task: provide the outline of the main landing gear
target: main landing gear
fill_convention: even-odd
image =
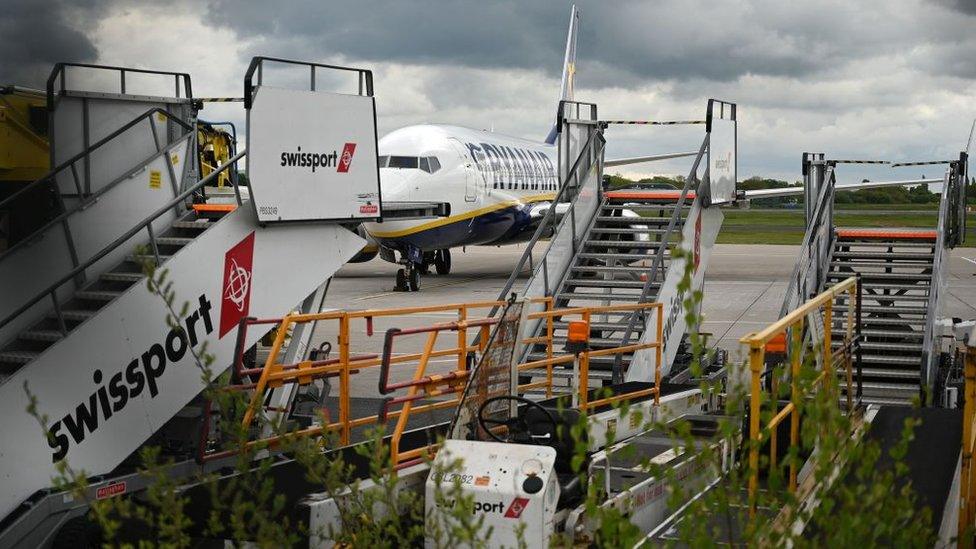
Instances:
[[[451,270],[451,253],[449,249],[444,249],[423,253],[423,260],[419,264],[404,258],[403,263],[404,267],[398,270],[396,276],[396,291],[419,291],[421,284],[421,276],[429,273],[432,265],[437,275],[448,275]]]

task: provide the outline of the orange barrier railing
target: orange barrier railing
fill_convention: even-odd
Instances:
[[[846,368],[847,398],[849,412],[853,407],[853,354],[859,341],[860,278],[850,277],[811,299],[762,331],[748,334],[739,341],[749,347],[749,364],[751,375],[749,434],[750,438],[748,492],[750,517],[754,517],[756,513],[760,468],[760,448],[764,430],[769,432],[771,470],[776,467],[777,453],[776,431],[779,424],[790,417],[790,450],[798,449],[800,438],[800,402],[808,396],[800,387],[799,382],[803,351],[804,322],[808,314],[823,312],[822,332],[823,336],[822,348],[812,350],[822,357],[822,369],[811,386],[829,390],[835,381],[835,361],[840,359]],[[776,375],[772,376],[772,394],[770,400],[776,413],[763,427],[760,417],[764,392],[762,381],[765,372],[765,353],[769,344],[785,336],[791,330],[792,341],[789,372],[790,384],[790,401],[780,411]],[[833,302],[836,297],[847,294],[848,305],[842,346],[835,352],[832,342],[833,316]],[[788,490],[792,492],[797,488],[797,459],[791,459],[789,465]]]
[[[547,397],[552,395],[553,366],[579,362],[578,406],[582,409],[590,409],[624,400],[653,395],[655,405],[659,405],[662,358],[663,305],[659,303],[643,303],[639,304],[552,309],[526,314],[527,319],[547,319],[547,336],[522,339],[523,344],[546,344],[548,358],[519,364],[516,368],[520,372],[532,369],[547,368],[546,381],[518,385],[517,392],[546,388]],[[381,374],[380,385],[381,392],[407,388],[407,395],[386,401],[385,412],[391,405],[403,404],[391,438],[390,449],[394,467],[401,468],[420,462],[434,451],[436,444],[401,452],[400,444],[411,414],[430,409],[431,405],[413,407],[417,400],[451,394],[456,398],[443,402],[445,407],[458,406],[467,381],[468,371],[457,371],[439,375],[426,375],[426,368],[439,333],[458,329],[459,322],[406,330],[390,330],[387,335],[387,343],[384,347],[384,356],[392,354],[392,340],[402,335],[428,333],[423,353],[412,380],[387,385],[388,369]],[[657,320],[656,339],[652,342],[595,350],[584,349],[578,353],[556,353],[552,341],[554,319],[577,317],[588,323],[592,315],[609,313],[645,311],[655,309]],[[589,401],[588,375],[590,358],[636,352],[645,349],[656,349],[655,385],[651,388]],[[499,319],[486,319],[476,323],[482,329],[497,323]],[[476,324],[468,322],[468,328]]]
[[[468,358],[471,353],[484,351],[492,328],[500,319],[475,316],[475,312],[501,306],[503,302],[484,302],[379,310],[337,311],[309,314],[294,314],[276,319],[244,319],[238,335],[240,356],[248,325],[276,325],[275,337],[263,366],[247,368],[239,356],[233,368],[234,383],[223,389],[252,391],[242,422],[245,429],[250,428],[265,402],[268,390],[291,384],[305,385],[316,379],[339,378],[338,417],[334,422],[327,417],[324,424],[248,442],[245,447],[275,447],[287,437],[319,436],[337,432],[340,444],[349,444],[352,429],[397,420],[390,441],[393,464],[400,468],[422,460],[435,450],[434,444],[400,452],[400,443],[412,414],[455,408],[460,402],[469,375]],[[660,397],[658,389],[661,380],[663,307],[660,303],[552,309],[552,297],[529,300],[545,304],[545,310],[525,315],[530,319],[546,319],[546,336],[522,339],[524,345],[545,344],[547,358],[517,365],[518,371],[546,367],[546,381],[519,385],[519,393],[543,387],[552,396],[552,367],[579,361],[579,407],[590,409],[625,399],[653,395],[657,405]],[[652,310],[657,318],[656,341],[606,349],[584,350],[577,354],[556,351],[552,339],[555,319],[578,317],[588,322],[592,315],[619,312]],[[657,366],[654,376],[655,386],[649,389],[590,401],[588,382],[589,361],[591,357],[631,353],[646,349],[656,349]],[[291,329],[296,323],[337,322],[338,356],[289,364],[278,362]],[[379,318],[406,318],[416,314],[455,313],[456,319],[420,328],[390,329],[385,332],[383,354],[352,354],[352,327],[359,318],[365,320],[367,337],[373,336],[373,320]],[[383,396],[406,389],[406,395],[389,396],[377,414],[360,417],[351,416],[351,376],[371,368],[380,368],[379,391]],[[392,351],[394,339],[413,335],[427,335],[422,352],[397,355]],[[432,359],[456,356],[456,366],[444,373],[428,373]],[[390,375],[394,368],[414,366],[410,380],[391,382]],[[233,454],[241,449],[204,453],[205,433],[201,440],[200,459],[204,461]],[[437,348],[441,332],[456,332],[457,344],[447,348]],[[478,336],[469,344],[469,336],[476,332]]]

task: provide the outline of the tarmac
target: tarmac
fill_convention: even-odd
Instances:
[[[798,246],[780,245],[728,245],[717,245],[713,251],[707,270],[702,308],[704,320],[702,331],[711,334],[709,346],[716,345],[729,351],[731,360],[741,360],[744,355],[738,339],[769,324],[778,318],[786,286],[798,252]],[[453,265],[451,274],[444,276],[432,274],[424,277],[420,292],[393,292],[396,266],[377,259],[364,263],[345,265],[331,282],[325,304],[326,309],[375,309],[449,304],[496,299],[524,249],[521,245],[495,248],[479,247],[452,250]],[[976,248],[957,248],[948,262],[950,271],[944,314],[964,319],[976,319]],[[436,312],[391,319],[374,320],[373,335],[368,336],[364,320],[351,324],[351,353],[381,353],[384,333],[389,328],[417,327],[454,320],[457,314],[449,312]],[[379,369],[375,368],[352,375],[352,394],[358,397],[378,397]],[[425,335],[398,338],[394,351],[396,355],[422,351]],[[336,350],[337,323],[318,326],[312,344],[330,340]],[[429,373],[451,370],[458,359],[451,357],[433,359]],[[409,379],[413,372],[412,367],[392,370],[390,380]],[[456,345],[457,337],[453,334],[439,337],[438,348]],[[333,379],[333,395],[337,384]]]

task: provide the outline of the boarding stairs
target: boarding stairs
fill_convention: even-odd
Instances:
[[[936,383],[940,354],[938,324],[948,269],[947,261],[951,249],[964,240],[966,154],[957,161],[948,162],[936,226],[932,228],[863,228],[835,227],[833,220],[833,200],[836,189],[835,164],[820,154],[806,153],[804,157],[804,172],[808,209],[808,227],[782,311],[786,313],[806,296],[826,289],[853,275],[860,278],[860,305],[845,295],[838,296],[833,302],[834,328],[831,334],[833,349],[838,349],[842,343],[844,322],[848,314],[855,318],[859,332],[856,357],[860,389],[859,396],[864,403],[907,405],[915,401],[930,402]],[[823,342],[823,334],[808,334],[808,342]]]
[[[641,303],[656,300],[671,259],[671,249],[678,241],[695,197],[695,192],[667,191],[605,191],[598,211],[585,235],[563,282],[554,295],[554,308],[564,308]],[[631,326],[631,312],[605,313],[590,324],[590,350],[620,347],[629,328],[629,341],[641,340],[646,322],[636,322]],[[625,372],[633,353],[627,353],[620,357],[590,357],[590,380],[612,381],[615,362]],[[568,321],[555,321],[552,342],[556,348],[565,347]],[[537,343],[527,354],[528,362],[546,358],[546,347]],[[557,369],[553,377],[572,377],[572,370]],[[542,375],[542,371],[529,370],[529,374]],[[624,214],[633,212],[641,217],[637,218]]]
[[[682,190],[608,190],[603,187],[604,123],[596,119],[596,105],[574,102],[560,103],[559,128],[560,190],[500,296],[505,297],[512,291],[531,300],[549,296],[553,308],[626,305],[659,301],[664,304],[661,320],[664,344],[662,372],[667,375],[688,328],[682,308],[684,295],[678,288],[687,261],[694,261],[692,288],[696,290],[702,286],[708,258],[723,217],[712,194],[708,159],[718,155],[709,149],[709,130],[701,145]],[[658,316],[641,311],[604,312],[590,320],[589,350],[598,350],[645,342],[645,337],[657,340]],[[635,353],[589,357],[589,386],[652,379],[657,357],[645,348]],[[548,322],[530,320],[522,324],[524,337],[537,341],[516,350],[516,357],[523,363],[547,359],[550,341],[554,353],[564,353],[569,318],[556,318],[550,335]],[[559,390],[569,391],[575,374],[573,367],[556,367],[551,372]],[[734,126],[734,109],[727,103],[709,102],[709,121],[714,104],[717,113],[724,104],[724,123]],[[523,381],[549,375],[548,367],[522,370]],[[724,159],[734,158],[734,138],[719,144]],[[526,266],[533,272],[519,291],[514,282]],[[539,260],[535,246],[542,235],[552,235]],[[685,250],[679,261],[672,258],[673,249]],[[543,305],[531,304],[529,310],[537,310]]]
[[[146,442],[175,427],[206,386],[196,355],[206,346],[215,376],[232,364],[237,323],[246,316],[271,317],[314,302],[318,307],[328,278],[363,247],[364,239],[336,223],[258,224],[246,189],[238,187],[232,166],[248,154],[242,151],[204,178],[198,178],[193,102],[188,75],[89,65],[58,64],[48,85],[54,169],[27,189],[0,202],[0,209],[12,208],[33,189],[45,189],[56,203],[57,214],[36,232],[0,254],[0,277],[15,290],[0,297],[0,415],[6,443],[0,453],[0,546],[43,546],[64,521],[84,510],[85,503],[47,491],[59,460],[65,457],[73,468],[92,475],[91,494],[122,474],[136,474],[127,460]],[[126,74],[169,78],[165,89],[172,95],[172,81],[185,82],[185,96],[126,94]],[[87,71],[114,74],[122,87],[114,93],[79,89]],[[204,190],[229,171],[236,200],[209,200]],[[170,307],[146,282],[146,267],[166,272],[165,289],[174,295]],[[25,387],[35,396],[39,412],[47,417],[50,440],[26,410],[29,403]],[[179,431],[184,449],[195,448],[192,436],[199,433],[199,417],[193,416],[190,428]],[[198,469],[189,454],[169,455],[188,475]],[[255,329],[242,344],[252,346],[264,333]],[[304,353],[308,333],[289,353]],[[294,395],[275,395],[281,407]],[[262,89],[256,85],[249,92],[256,97]],[[83,144],[70,141],[84,134]],[[372,96],[371,83],[363,94]]]

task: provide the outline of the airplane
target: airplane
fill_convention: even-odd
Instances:
[[[423,124],[396,129],[379,140],[378,147],[381,196],[384,203],[409,202],[448,202],[449,215],[437,219],[389,220],[361,224],[359,233],[371,242],[353,261],[368,261],[378,254],[383,260],[404,265],[396,273],[396,291],[416,291],[420,289],[421,277],[433,267],[440,276],[451,272],[451,248],[471,246],[498,246],[519,243],[530,239],[559,189],[559,174],[557,168],[557,129],[554,125],[544,141],[538,142],[488,131],[451,125]],[[579,10],[573,5],[562,71],[559,100],[573,100]],[[697,153],[674,153],[665,155],[605,161],[607,166],[691,156]]]

